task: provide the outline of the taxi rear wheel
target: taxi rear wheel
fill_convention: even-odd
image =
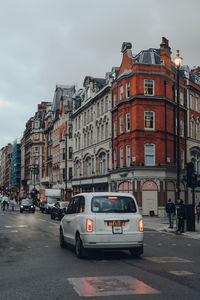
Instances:
[[[76,236],[75,245],[75,252],[77,257],[80,258],[84,258],[82,257],[86,256],[87,252],[86,254],[86,250],[83,246],[82,241],[79,234],[77,232]]]

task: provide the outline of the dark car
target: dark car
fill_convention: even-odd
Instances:
[[[51,219],[55,219],[57,217],[60,221],[64,215],[65,215],[68,204],[68,202],[64,201],[59,201],[55,204],[54,205],[51,210]]]
[[[20,209],[20,213],[25,212],[23,211],[28,211],[34,213],[35,211],[35,207],[33,203],[33,200],[29,199],[23,199],[21,200]]]

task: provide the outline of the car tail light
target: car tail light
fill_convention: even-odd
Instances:
[[[86,231],[89,232],[93,232],[93,221],[91,219],[87,219],[86,222]]]
[[[142,232],[143,232],[144,228],[143,219],[140,219],[139,222],[139,231]]]

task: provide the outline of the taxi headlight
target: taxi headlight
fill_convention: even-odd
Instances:
[[[30,207],[33,208],[33,206]]]
[[[21,208],[23,208],[23,205],[21,205]]]

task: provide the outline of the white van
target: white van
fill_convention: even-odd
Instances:
[[[57,202],[62,200],[62,196],[61,189],[43,189],[45,190],[40,190],[40,211],[43,213],[51,213],[51,210],[52,208]]]
[[[62,219],[60,225],[60,246],[65,247],[67,243],[73,245],[77,256],[82,257],[86,249],[129,249],[133,256],[140,256],[143,252],[143,220],[136,201],[133,195],[126,193],[112,193],[108,192],[100,193],[85,193],[76,195],[70,200],[66,214]]]

